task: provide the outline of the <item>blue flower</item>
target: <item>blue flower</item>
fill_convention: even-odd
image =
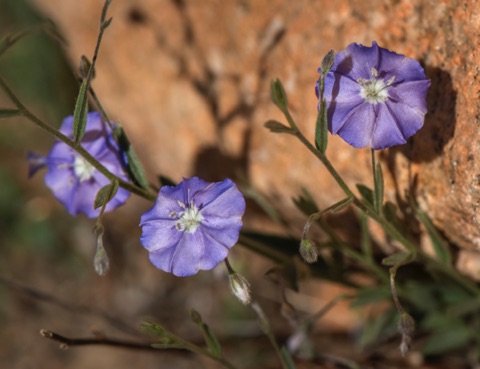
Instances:
[[[430,81],[426,79],[423,68],[417,61],[380,47],[374,41],[371,48],[354,43],[350,44],[346,49],[337,54],[332,68],[325,78],[325,85],[324,96],[327,106],[327,114],[330,132],[338,135],[351,145],[358,148],[370,146],[374,149],[383,149],[393,146],[406,143],[407,139],[419,130],[423,125],[425,115],[427,111],[426,100],[427,91],[430,85]]]
[[[142,229],[141,243],[148,250],[151,262],[158,268],[164,271],[172,273],[177,276],[188,276],[196,274],[200,270],[210,270],[226,258],[230,248],[237,242],[242,224],[241,218],[245,210],[246,204],[243,196],[234,183],[229,179],[219,182],[208,182],[196,177],[185,179],[176,186],[165,186],[161,188],[154,206],[147,212],[142,215],[140,225]]]
[[[99,215],[100,209],[94,209],[94,201],[99,190],[110,182],[104,175],[97,170],[80,155],[63,142],[57,141],[47,156],[43,157],[33,153],[29,153],[30,168],[29,172],[30,176],[43,167],[47,167],[47,172],[45,176],[45,182],[55,196],[67,209],[70,214],[74,216],[83,213],[90,218],[94,218]],[[87,116],[87,124],[85,133],[81,143],[82,147],[110,171],[118,177],[124,180],[129,180],[122,162],[120,150],[105,122],[101,118],[100,113],[90,112]],[[106,206],[105,211],[110,211],[125,203],[131,192],[120,187],[117,193]],[[69,116],[63,122],[59,131],[73,140],[73,116]]]

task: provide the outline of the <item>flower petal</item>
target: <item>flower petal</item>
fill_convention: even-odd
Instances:
[[[374,150],[382,149],[393,146],[406,143],[406,139],[410,136],[406,136],[402,130],[403,120],[399,120],[395,110],[393,111],[384,104],[378,104],[378,108],[375,126],[371,134],[371,141],[370,145]],[[412,134],[416,132],[415,130]]]
[[[146,218],[149,214],[147,211],[142,217],[141,223],[142,229],[142,235],[140,239],[142,244],[148,251],[153,252],[170,249],[170,252],[173,253],[175,246],[180,240],[183,234],[184,233],[176,229],[174,219],[164,220],[160,220],[156,219],[152,220],[147,220]]]
[[[400,103],[403,103],[413,108],[418,110],[421,114],[426,114],[427,110],[426,100],[425,97],[430,86],[430,80],[422,80],[420,81],[416,81],[406,82],[394,85],[389,89],[389,97],[394,100]]]
[[[246,204],[244,198],[234,183],[230,179],[223,180],[225,181],[214,183],[212,186],[208,187],[208,191],[197,192],[194,197],[194,201],[201,210],[201,214],[207,219],[210,217],[220,217],[225,218],[240,217],[245,211]]]
[[[341,136],[346,142],[355,147],[358,148],[369,146],[371,141],[371,135],[375,118],[375,114],[373,105],[367,103],[363,103],[354,110],[352,114],[348,115],[337,130],[337,134]]]
[[[371,47],[364,46],[360,44],[354,43],[350,44],[345,50],[338,53],[335,59],[335,62],[332,68],[332,71],[339,73],[350,78],[354,81],[356,81],[360,78],[367,79],[371,78],[371,74],[372,68],[376,68],[378,70],[380,58],[380,51],[376,42],[373,42]]]
[[[413,81],[425,80],[426,78],[423,68],[418,61],[393,52],[386,49],[380,48],[380,60],[379,71],[382,71],[383,75],[380,75],[387,80],[394,76],[395,76],[395,81],[400,81],[404,82]]]

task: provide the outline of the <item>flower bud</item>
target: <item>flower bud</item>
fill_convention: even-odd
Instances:
[[[305,262],[309,263],[313,263],[317,261],[318,257],[318,248],[315,242],[312,241],[308,239],[302,239],[300,245],[299,251],[301,256]]]
[[[96,250],[94,258],[94,268],[96,272],[99,276],[105,276],[109,269],[109,258],[107,253],[103,245],[103,237],[104,229],[102,225],[99,224],[94,227],[94,232],[97,238]]]
[[[414,332],[415,328],[415,322],[411,316],[407,312],[403,312],[400,316],[398,323],[398,331],[402,336],[402,340],[400,346],[400,351],[404,357],[410,349],[412,340],[412,336]]]
[[[229,274],[230,288],[232,292],[239,300],[242,304],[247,305],[251,303],[251,297],[250,286],[247,280],[241,275],[236,272]]]
[[[331,69],[333,66],[335,59],[335,52],[332,50],[330,50],[324,57],[321,64],[321,70],[324,75],[328,73]]]

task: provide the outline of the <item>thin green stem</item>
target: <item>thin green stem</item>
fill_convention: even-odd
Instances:
[[[379,209],[379,203],[380,199],[378,199],[377,194],[376,188],[377,184],[376,165],[375,150],[373,149],[371,149],[371,156],[372,168],[373,180],[374,188],[373,205],[375,210]]]
[[[307,148],[311,152],[319,159],[337,183],[348,197],[356,198],[354,194],[343,180],[339,174],[335,169],[326,156],[314,147],[302,133],[296,128],[295,135]],[[290,115],[291,114],[287,114],[287,120],[289,116],[292,121],[293,121]],[[296,127],[296,124],[293,122],[293,126]]]
[[[72,140],[50,125],[44,122],[28,110],[20,101],[6,83],[4,79],[0,76],[0,86],[6,93],[22,115],[31,121],[36,125],[48,133],[52,135],[70,147],[78,153],[96,169],[111,181],[117,180],[119,182],[119,186],[148,200],[152,201],[156,201],[156,196],[145,190],[119,178],[111,172],[98,161],[87,151],[79,144],[77,144]]]

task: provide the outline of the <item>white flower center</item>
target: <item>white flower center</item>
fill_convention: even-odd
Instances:
[[[178,213],[173,212],[168,216],[172,217],[179,217],[175,225],[176,229],[182,231],[188,232],[190,233],[194,233],[204,218],[203,217],[193,201],[187,206],[179,201],[178,203],[184,210]]]
[[[361,85],[360,96],[368,103],[372,104],[376,104],[381,103],[387,100],[388,96],[388,88],[393,82],[396,76],[394,76],[387,81],[386,82],[382,79],[377,79],[378,71],[373,67],[371,72],[372,78],[368,80],[361,78],[356,81]]]
[[[79,155],[75,155],[74,163],[73,164],[73,168],[75,175],[79,180],[81,182],[91,179],[96,170],[95,168],[82,157]]]

